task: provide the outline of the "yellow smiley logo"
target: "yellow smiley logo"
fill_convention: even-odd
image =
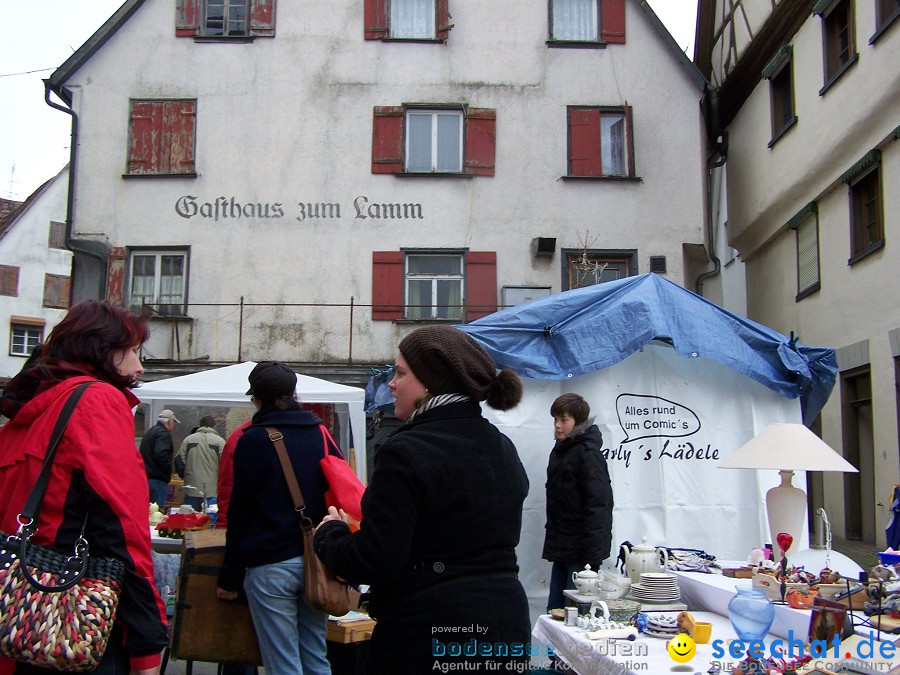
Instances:
[[[696,653],[696,645],[693,639],[688,634],[679,634],[667,643],[667,650],[671,658],[678,663],[685,663],[691,660]]]

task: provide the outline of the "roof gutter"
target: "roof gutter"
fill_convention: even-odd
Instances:
[[[108,272],[108,261],[107,257],[98,252],[84,246],[72,236],[73,228],[73,209],[75,190],[76,162],[77,156],[76,150],[78,143],[78,119],[76,113],[70,108],[58,104],[51,100],[51,94],[54,90],[51,87],[50,81],[45,79],[45,102],[51,107],[61,111],[71,116],[72,120],[66,212],[65,231],[65,247],[75,255],[82,254],[96,259],[99,263],[103,272],[98,281],[98,291],[97,298],[105,298],[105,282]],[[72,283],[70,287],[70,296],[75,288],[74,279],[76,268],[75,262],[73,259],[72,274]]]

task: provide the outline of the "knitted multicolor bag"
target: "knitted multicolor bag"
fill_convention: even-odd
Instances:
[[[19,529],[16,535],[0,534],[0,655],[43,668],[65,671],[89,671],[98,667],[107,646],[125,573],[125,564],[120,560],[90,556],[84,533],[88,518],[86,514],[81,533],[70,554],[29,543],[35,532],[55,450],[74,407],[89,382],[79,386],[68,399],[54,427],[41,472],[18,518]]]
[[[96,669],[102,659],[113,624],[125,570],[124,562],[114,559],[89,556],[86,546],[76,544],[75,556],[28,543],[26,536],[0,534],[0,654],[38,667],[66,671],[83,671]]]

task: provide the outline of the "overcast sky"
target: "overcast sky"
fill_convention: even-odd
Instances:
[[[45,104],[42,78],[46,78],[89,38],[122,4],[122,0],[0,0],[0,23],[8,27],[0,43],[0,197],[22,201],[44,182],[57,174],[69,160],[70,116]],[[692,56],[697,0],[651,0],[650,5],[688,55]]]

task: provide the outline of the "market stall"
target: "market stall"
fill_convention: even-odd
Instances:
[[[181,404],[217,406],[252,407],[249,396],[245,393],[248,386],[248,375],[257,363],[249,361],[237,364],[143,384],[133,391],[149,409],[145,419],[155,420],[159,412],[168,407]],[[300,403],[333,403],[336,407],[336,415],[341,428],[340,439],[344,453],[351,447],[350,441],[362,450],[356,454],[356,473],[366,483],[365,430],[364,389],[347,386],[297,373],[296,395]]]
[[[621,541],[637,543],[645,536],[655,546],[699,548],[722,559],[745,559],[750,550],[770,541],[762,495],[779,481],[777,472],[717,471],[717,465],[770,424],[813,419],[831,392],[837,367],[832,349],[807,347],[775,331],[728,312],[657,275],[649,274],[570,291],[492,314],[460,328],[482,344],[500,367],[510,367],[523,377],[525,393],[521,404],[507,413],[484,411],[515,442],[532,484],[524,509],[521,541],[517,551],[522,580],[531,603],[533,621],[545,608],[550,564],[541,559],[545,517],[545,480],[548,455],[553,445],[551,404],[562,392],[577,392],[589,402],[601,434],[614,492],[613,552],[605,564],[612,569]],[[798,475],[794,481],[803,486],[806,475]]]

